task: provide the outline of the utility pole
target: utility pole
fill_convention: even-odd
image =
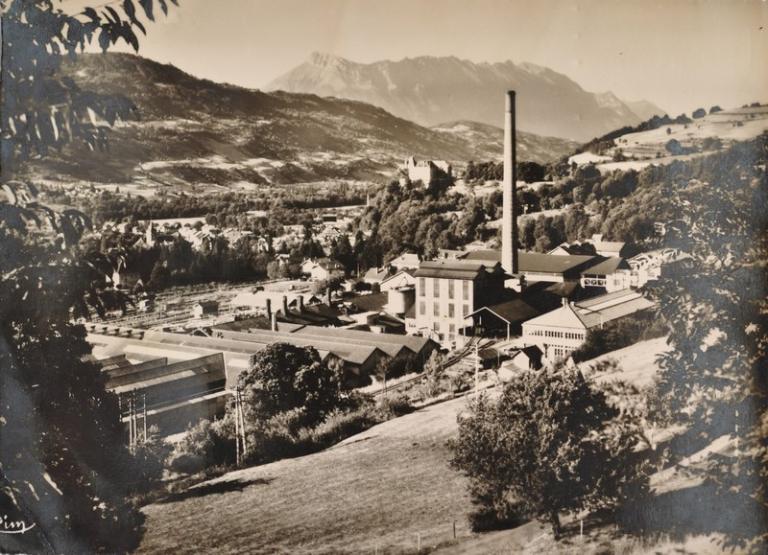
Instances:
[[[143,408],[143,439],[146,444],[147,441],[147,413],[146,396],[146,392],[142,392]]]
[[[477,401],[479,393],[479,341],[475,345],[475,401]]]
[[[239,417],[240,423],[239,427],[240,427],[242,443],[242,449],[243,457],[247,456],[248,449],[246,435],[246,431],[244,417],[244,413],[241,393],[238,387],[236,390],[237,400],[237,408],[238,406],[237,416]]]
[[[237,395],[237,388],[235,391],[235,417],[236,439],[236,463],[239,467],[241,461],[240,450],[240,430],[239,426],[240,422],[238,415],[239,399]]]

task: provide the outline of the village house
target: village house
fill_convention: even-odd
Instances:
[[[320,259],[307,259],[302,263],[301,270],[302,273],[308,275],[311,280],[318,281],[326,281],[335,277],[343,277],[344,273],[344,268],[339,262],[329,258],[322,258]]]
[[[218,301],[212,300],[203,300],[195,303],[192,308],[192,314],[194,318],[202,318],[212,316],[217,316],[219,312],[219,305]]]

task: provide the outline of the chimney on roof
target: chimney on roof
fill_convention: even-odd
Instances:
[[[288,316],[288,301],[287,296],[284,295],[282,298],[282,308],[284,316]]]
[[[303,295],[299,295],[298,298],[298,308],[300,312],[303,312],[304,308],[304,299]]]
[[[329,286],[326,291],[326,303],[330,308],[331,304],[331,297],[332,293],[331,291],[331,287]]]
[[[265,303],[266,311],[266,315],[268,320],[271,320],[272,316],[273,312],[272,314],[271,299],[267,298]]]
[[[270,321],[270,326],[272,331],[278,331],[277,313],[272,311]]]
[[[517,245],[518,239],[516,199],[516,134],[515,111],[515,91],[508,91],[506,95],[506,101],[504,129],[503,185],[502,242],[502,267],[508,273],[515,275],[519,273]]]

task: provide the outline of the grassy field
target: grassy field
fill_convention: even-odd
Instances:
[[[547,526],[534,522],[509,530],[473,535],[465,519],[470,508],[466,479],[449,467],[450,450],[446,442],[456,434],[456,417],[466,406],[468,397],[433,405],[377,426],[321,453],[233,472],[190,489],[174,498],[145,507],[148,529],[139,551],[145,553],[416,553],[421,545],[421,553],[468,554],[507,553],[611,554],[672,553],[721,553],[717,531],[725,527],[708,527],[716,515],[700,514],[704,525],[683,521],[672,538],[665,529],[651,540],[619,534],[614,525],[586,521],[582,538],[576,520],[565,524],[571,529],[566,539],[555,542]],[[717,512],[714,498],[699,493],[694,484],[670,468],[654,477],[653,488],[667,496],[674,518],[686,521],[691,506],[709,507]],[[642,385],[651,370],[655,354],[664,348],[664,339],[648,341],[612,354],[626,365],[624,378]],[[710,446],[724,451],[728,444]]]
[[[234,472],[196,487],[175,500],[146,507],[147,532],[140,551],[147,553],[268,553],[399,553],[416,552],[420,538],[423,549],[453,540],[453,522],[459,537],[470,535],[465,516],[469,506],[465,479],[448,467],[449,451],[445,441],[456,434],[456,414],[465,407],[466,399],[457,399],[426,408],[380,425],[324,452]]]

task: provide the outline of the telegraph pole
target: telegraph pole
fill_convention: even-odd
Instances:
[[[238,391],[236,388],[235,393],[235,417],[236,439],[236,463],[239,467],[241,461],[240,450],[240,422],[238,414],[239,410],[239,400]]]
[[[142,392],[143,408],[143,439],[146,444],[147,441],[147,413],[146,396],[146,392]]]
[[[475,401],[477,401],[479,393],[479,342],[475,344]]]

